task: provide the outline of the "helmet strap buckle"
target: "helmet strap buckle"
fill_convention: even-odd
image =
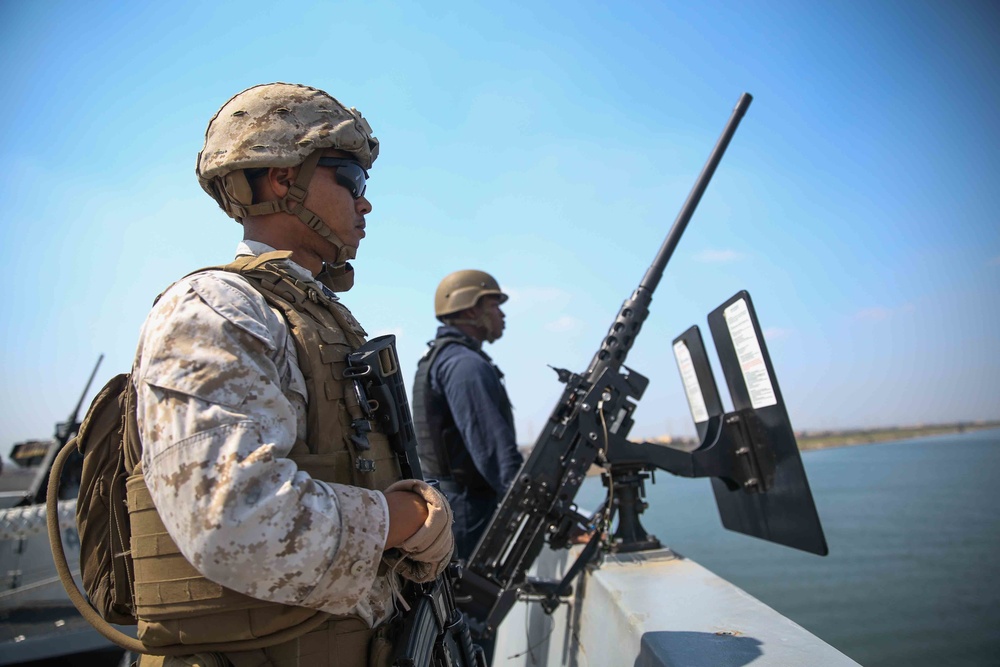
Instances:
[[[304,203],[304,201],[308,193],[304,187],[300,187],[297,182],[291,185],[285,197],[286,200],[290,200],[300,204]]]

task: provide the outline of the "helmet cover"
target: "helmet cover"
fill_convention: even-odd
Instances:
[[[235,95],[220,108],[207,127],[204,146],[198,155],[196,173],[201,187],[231,215],[229,203],[214,181],[236,171],[266,167],[289,167],[298,165],[316,151],[327,148],[338,149],[351,155],[367,171],[378,155],[379,144],[366,120],[355,108],[348,108],[323,91],[303,85],[280,83],[256,85]]]

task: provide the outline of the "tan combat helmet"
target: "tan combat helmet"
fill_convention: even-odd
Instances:
[[[437,288],[435,295],[435,314],[438,320],[452,324],[466,324],[482,327],[486,332],[488,341],[492,342],[500,336],[501,331],[493,331],[489,319],[485,315],[478,318],[458,318],[453,315],[475,306],[483,296],[498,295],[501,304],[508,300],[508,296],[502,292],[498,283],[490,274],[477,270],[460,270],[450,274],[443,279]]]
[[[322,149],[331,148],[347,152],[367,171],[378,155],[379,145],[368,123],[356,109],[346,107],[330,95],[318,89],[296,84],[272,83],[252,87],[234,96],[214,116],[207,127],[204,147],[198,155],[196,172],[200,185],[230,216],[240,222],[247,216],[283,212],[293,214],[339,249],[338,263],[355,257],[355,249],[346,246],[318,216],[304,207],[303,203]],[[282,200],[252,204],[252,191],[243,170],[272,167],[290,167],[301,165],[296,181]]]

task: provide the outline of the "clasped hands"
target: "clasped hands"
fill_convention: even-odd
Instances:
[[[450,561],[454,546],[454,539],[452,531],[453,514],[448,502],[441,493],[423,481],[410,479],[399,481],[389,486],[384,492],[389,510],[389,523],[385,558],[404,578],[417,582],[426,582],[437,578]]]

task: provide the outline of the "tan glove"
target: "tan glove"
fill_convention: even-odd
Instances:
[[[410,479],[397,482],[389,486],[384,492],[401,491],[411,492],[421,496],[427,505],[428,517],[421,528],[397,548],[386,553],[385,560],[392,566],[394,570],[409,580],[421,583],[433,580],[444,570],[451,558],[454,547],[454,538],[452,530],[453,516],[452,511],[445,497],[438,491],[423,481]]]

